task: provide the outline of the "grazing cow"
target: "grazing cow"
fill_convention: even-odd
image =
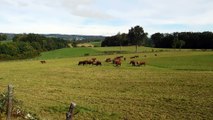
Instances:
[[[138,61],[137,64],[139,66],[144,65],[145,67],[145,62],[143,61]]]
[[[96,61],[96,58],[94,58],[90,59],[94,62]]]
[[[112,61],[111,58],[107,58],[105,61],[106,62],[111,62]]]
[[[114,65],[115,63],[115,61],[121,61],[121,57],[123,56],[117,56],[119,57],[115,57],[112,62]]]
[[[116,56],[118,57],[115,57],[119,59],[125,57],[123,56]]]
[[[115,60],[120,59],[121,61],[121,58],[125,57],[123,56],[118,56],[113,59]]]
[[[92,60],[85,60],[87,65],[88,63],[90,65],[94,63]]]
[[[44,60],[40,61],[42,64],[47,63],[45,62],[47,61]]]
[[[157,56],[157,54],[153,54],[156,56]]]
[[[132,66],[136,66],[137,64],[137,62],[133,60],[132,61],[131,60],[129,64],[132,64]]]
[[[102,63],[99,61],[94,62],[92,65],[96,65],[96,66],[100,65],[101,67]]]
[[[117,66],[121,66],[121,60],[119,59],[117,59],[113,61],[116,67]]]
[[[124,61],[126,61],[126,58],[124,56]]]
[[[78,65],[83,65],[88,64],[88,61],[86,60],[82,61],[79,61]]]
[[[137,58],[140,56],[136,55],[131,57],[130,58],[130,59]]]

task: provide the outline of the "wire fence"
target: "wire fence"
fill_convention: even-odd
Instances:
[[[59,100],[54,99],[46,97],[39,97],[34,94],[29,93],[29,90],[27,89],[17,90],[16,88],[16,93],[19,93],[32,97],[30,98],[34,98],[34,100],[39,100],[46,101],[46,100],[58,103],[65,105],[71,104],[70,105],[68,112],[66,114],[66,120],[72,120],[72,119],[74,115],[73,111],[76,105],[75,103],[70,103],[72,104],[64,102],[63,102]],[[7,120],[11,120],[12,105],[11,101],[12,103],[12,98],[13,94],[12,90],[13,92],[14,90],[12,85],[5,86],[7,85],[0,85],[0,87],[5,88],[5,89],[8,88],[7,95],[8,93],[8,103],[7,107],[8,111],[10,108],[10,112],[7,112]]]

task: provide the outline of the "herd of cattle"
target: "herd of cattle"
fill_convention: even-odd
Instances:
[[[126,57],[122,56],[118,56],[112,59],[113,58],[107,58],[106,57],[105,62],[110,63],[111,63],[115,66],[121,66],[122,62],[122,61],[126,61]],[[91,58],[93,59],[80,61],[79,60],[78,65],[84,65],[82,66],[87,65],[92,65],[101,66],[102,64],[103,63],[95,58]],[[132,59],[137,58],[140,56],[136,55],[129,58],[132,60],[128,63],[131,64],[133,66],[140,66],[144,65],[145,67],[145,62],[143,61],[137,61]]]
[[[126,61],[126,57],[122,56],[118,56],[114,58],[107,58],[106,57],[105,62],[110,63],[111,63],[115,66],[121,66],[122,62],[122,61]],[[95,58],[91,58],[90,60],[86,60],[80,61],[79,60],[78,65],[84,65],[82,66],[87,65],[92,65],[101,66],[102,64],[103,63]],[[137,55],[134,56],[130,57],[130,60],[129,64],[131,64],[133,66],[143,66],[141,65],[145,66],[146,62],[144,61],[138,61],[133,59],[138,58],[140,57]],[[40,61],[42,64],[45,64],[46,62],[47,61],[44,60]],[[157,56],[157,54],[153,54],[156,56]],[[146,57],[146,55],[143,56]]]

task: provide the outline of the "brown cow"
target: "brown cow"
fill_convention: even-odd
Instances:
[[[40,61],[42,64],[47,63],[45,62],[47,61],[44,60]]]
[[[130,58],[130,59],[137,58],[140,56],[136,55],[131,57]]]
[[[88,61],[86,60],[82,61],[79,61],[78,65],[83,65],[88,64]]]
[[[131,60],[129,64],[132,64],[132,66],[136,66],[137,64],[137,62],[133,60],[132,61]]]
[[[100,66],[99,65],[101,66],[103,64],[99,61],[94,62],[92,65]]]
[[[96,58],[94,58],[90,59],[94,62],[96,61]]]
[[[145,62],[143,61],[138,61],[137,64],[139,66],[144,65],[145,67]]]
[[[120,61],[121,63],[121,58],[119,57],[115,57],[112,62],[114,65],[115,63],[115,61]]]
[[[111,62],[112,61],[111,58],[107,58],[105,61],[106,62]]]
[[[120,59],[124,57],[125,56],[118,56],[113,59]]]
[[[117,59],[113,61],[115,63],[112,63],[116,65],[114,66],[121,66],[121,60],[119,59]]]
[[[90,65],[92,64],[96,61],[90,60],[84,60],[88,62],[86,63]]]

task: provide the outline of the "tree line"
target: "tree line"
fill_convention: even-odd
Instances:
[[[108,37],[106,37],[104,41],[102,41],[101,45],[102,47],[109,46],[124,46],[135,45],[136,47],[136,53],[137,51],[137,47],[140,45],[144,45],[145,43],[148,39],[147,35],[149,34],[147,32],[146,34],[141,26],[136,26],[129,29],[129,30],[128,34],[124,33],[119,33],[116,35]]]
[[[12,42],[0,43],[0,58],[1,60],[12,59],[20,59],[36,57],[36,56],[40,55],[40,53],[44,51],[48,51],[63,48],[68,47],[68,41],[64,40],[60,38],[49,38],[38,34],[34,34],[30,33],[31,34],[18,34],[13,37]]]
[[[199,49],[213,49],[213,33],[211,32],[175,32],[170,34],[166,33],[165,34],[161,33],[156,33],[151,36],[151,39],[153,42],[154,47],[161,48],[182,48]]]
[[[213,33],[211,32],[179,32],[169,33],[156,33],[152,35],[151,36],[150,38],[147,36],[148,34],[144,32],[143,28],[140,26],[134,26],[136,27],[132,27],[127,34],[125,33],[119,33],[113,36],[106,37],[104,41],[103,41],[101,45],[102,47],[109,46],[125,46],[136,45],[136,48],[138,45],[149,46],[159,48],[181,48],[200,49],[213,49]]]

